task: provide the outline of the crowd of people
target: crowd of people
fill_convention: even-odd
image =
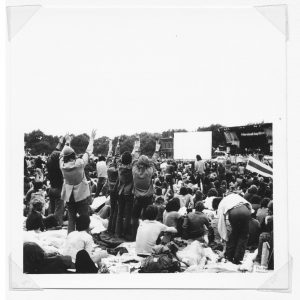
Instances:
[[[177,161],[160,157],[160,140],[156,141],[155,149],[152,158],[141,154],[139,136],[135,141],[132,152],[120,153],[120,140],[114,150],[110,140],[108,155],[93,156],[93,147],[96,131],[92,130],[85,154],[77,155],[71,145],[71,138],[68,134],[61,138],[55,150],[47,157],[24,155],[24,273],[66,273],[74,270],[79,273],[98,273],[102,260],[110,254],[108,249],[95,251],[96,240],[90,229],[92,215],[97,215],[105,228],[104,235],[129,242],[135,242],[135,252],[142,257],[149,256],[157,244],[166,244],[175,239],[198,241],[202,245],[216,249],[220,257],[234,264],[241,264],[246,250],[257,251],[256,264],[260,265],[263,261],[267,269],[273,269],[273,184],[271,178],[252,173],[247,170],[245,163],[233,163],[228,159],[224,163],[211,160],[202,160],[200,155],[195,156],[195,161]],[[59,235],[60,229],[67,227],[67,234],[62,243]],[[266,259],[264,249],[267,242],[268,254]],[[100,199],[104,199],[98,207],[94,204]]]

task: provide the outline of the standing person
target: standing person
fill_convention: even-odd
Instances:
[[[63,200],[67,203],[68,211],[68,233],[69,233],[75,230],[75,224],[76,214],[83,215],[89,215],[89,205],[88,200],[91,195],[90,190],[89,184],[86,178],[85,174],[84,169],[88,162],[89,158],[93,151],[94,139],[97,131],[93,130],[90,137],[89,143],[86,150],[85,154],[81,158],[77,158],[74,149],[70,147],[71,137],[68,135],[65,136],[66,143],[61,153],[60,160],[60,166],[64,179],[61,196]]]
[[[118,210],[116,222],[116,228],[115,233],[117,237],[124,237],[130,239],[132,234],[131,229],[131,220],[133,205],[133,185],[132,162],[132,155],[135,152],[135,147],[132,154],[128,151],[125,151],[122,155],[120,161],[118,161],[118,179],[115,188],[116,192],[118,196],[118,203],[117,201]],[[116,157],[120,156],[119,155],[119,141],[116,150]]]
[[[139,156],[137,160],[133,162],[132,172],[133,176],[133,182],[134,202],[133,213],[132,217],[133,231],[133,239],[135,239],[138,226],[138,221],[141,216],[142,210],[144,214],[144,212],[148,206],[152,204],[153,200],[154,190],[152,178],[156,170],[155,164],[159,155],[160,143],[156,141],[155,151],[151,159],[144,155]],[[138,141],[136,150],[139,154],[140,141]]]
[[[98,178],[97,187],[95,195],[95,197],[98,197],[101,192],[103,187],[105,184],[107,180],[107,170],[106,159],[102,154],[100,157],[99,155],[98,161],[96,165],[97,176]]]
[[[63,176],[60,168],[60,164],[59,160],[64,140],[64,138],[60,136],[59,142],[54,151],[50,155],[47,161],[46,166],[48,172],[47,176],[50,182],[50,188],[48,193],[50,200],[50,213],[54,214],[59,226],[63,225],[64,203],[61,197],[61,192],[63,184]]]
[[[198,186],[198,187],[202,189],[201,184],[201,182],[203,186],[203,182],[205,173],[206,166],[205,168],[205,163],[202,159],[200,155],[196,155],[196,159],[195,164],[194,166],[196,175],[196,179]]]
[[[111,207],[109,220],[108,227],[108,232],[112,234],[116,233],[115,232],[116,224],[118,209],[118,203],[117,205],[118,198],[118,194],[115,188],[118,178],[118,170],[117,166],[116,157],[111,158],[112,150],[112,140],[110,140],[109,145],[109,152],[107,160],[111,161],[109,164],[107,172],[108,178],[108,190],[110,197],[110,205]],[[120,147],[119,146],[119,141],[118,139],[118,143],[116,148]],[[115,153],[117,152],[115,149]]]
[[[243,259],[247,245],[249,234],[249,221],[251,217],[251,211],[252,209],[251,204],[242,197],[237,194],[232,193],[222,199],[220,198],[215,198],[213,201],[213,207],[217,212],[219,218],[218,225],[218,231],[222,239],[226,241],[226,250],[225,255],[227,259],[235,264],[240,264]],[[226,224],[226,219],[227,215],[232,229],[231,233],[228,238]]]
[[[168,160],[165,169],[165,179],[166,183],[170,186],[171,191],[174,193],[174,188],[173,186],[175,182],[175,167],[173,163],[172,164],[172,160]]]

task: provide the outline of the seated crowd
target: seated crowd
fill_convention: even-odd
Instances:
[[[223,250],[224,258],[235,264],[241,263],[247,249],[251,251],[258,249],[256,261],[260,265],[263,254],[263,243],[268,242],[270,253],[267,260],[267,268],[273,269],[273,186],[272,179],[248,172],[244,163],[235,164],[228,160],[223,164],[211,160],[205,161],[198,155],[193,163],[160,158],[160,143],[156,142],[154,154],[151,158],[140,153],[140,141],[137,136],[132,152],[120,153],[120,140],[116,145],[113,153],[112,140],[109,144],[109,151],[106,157],[102,155],[95,159],[92,155],[96,132],[93,130],[85,153],[79,157],[71,146],[71,136],[61,137],[55,150],[44,160],[39,157],[34,159],[26,157],[24,172],[24,216],[26,220],[24,227],[24,273],[97,273],[102,259],[108,256],[108,251],[96,247],[91,223],[95,215],[101,222],[102,229],[107,235],[124,241],[135,242],[136,254],[143,256],[150,255],[154,246],[166,238],[171,240],[175,237],[180,237],[185,240],[197,240],[205,245]],[[57,232],[67,226],[67,235],[63,237]]]

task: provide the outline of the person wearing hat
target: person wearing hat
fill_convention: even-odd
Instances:
[[[88,200],[91,194],[89,185],[85,175],[84,168],[88,164],[90,155],[92,154],[94,141],[97,132],[93,130],[90,136],[89,144],[88,145],[86,151],[82,157],[83,158],[77,158],[74,149],[70,146],[71,138],[67,133],[66,138],[65,136],[66,141],[65,145],[61,152],[60,161],[60,168],[62,172],[64,181],[62,188],[61,197],[67,205],[68,209],[68,233],[69,233],[75,230],[75,222],[77,214],[82,215],[89,215],[89,205]]]

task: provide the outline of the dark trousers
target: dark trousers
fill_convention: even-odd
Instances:
[[[204,179],[204,174],[197,173],[196,177],[196,181],[199,188],[201,188],[201,182],[203,187]]]
[[[61,189],[57,188],[50,188],[49,192],[50,204],[50,213],[53,214],[54,214],[54,216],[57,221],[58,225],[62,226],[63,222],[64,206],[64,202],[61,198]]]
[[[95,197],[98,197],[100,194],[102,190],[102,189],[106,182],[106,178],[104,177],[99,177],[97,182],[97,186],[96,190]]]
[[[131,219],[133,204],[133,195],[119,195],[118,198],[118,210],[116,224],[116,232],[115,232],[119,237],[130,236],[131,234]]]
[[[136,237],[137,230],[139,225],[139,219],[141,216],[144,220],[143,215],[147,207],[153,203],[153,195],[150,196],[144,197],[135,197],[132,215],[132,225],[133,229],[132,236],[134,240]]]
[[[251,215],[251,213],[247,206],[243,205],[232,209],[228,212],[229,220],[232,230],[230,236],[229,234],[229,239],[226,246],[226,251],[225,255],[228,260],[238,265],[243,259],[247,245],[249,234],[249,222]]]
[[[113,234],[115,233],[117,216],[118,212],[118,205],[117,200],[118,202],[118,196],[117,192],[112,191],[110,194],[110,207],[111,205],[109,221],[108,226],[108,232],[112,233]]]
[[[76,202],[74,200],[73,193],[70,198],[69,202],[67,202],[68,212],[68,234],[76,229],[76,215],[77,213],[80,215],[88,215],[89,217],[89,208],[88,199],[86,199]]]
[[[98,269],[95,265],[95,264],[90,257],[87,251],[85,250],[80,250],[76,255],[76,259],[75,263],[76,273],[98,273]]]

